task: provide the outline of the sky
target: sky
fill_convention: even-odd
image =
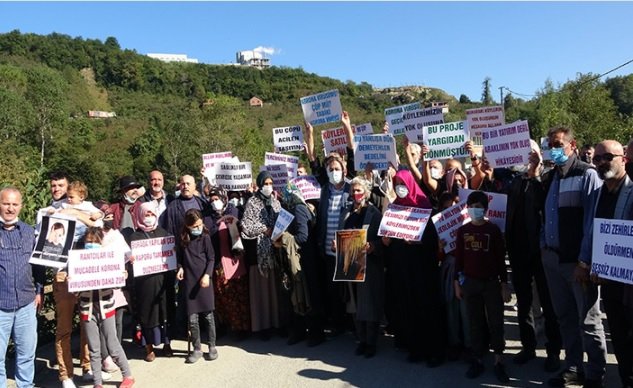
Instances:
[[[49,34],[55,32],[77,37],[104,40],[111,36],[116,38],[122,48],[136,50],[139,54],[156,53],[185,54],[207,64],[225,64],[235,62],[235,52],[265,47],[273,65],[296,68],[343,81],[367,82],[376,87],[419,85],[439,88],[458,98],[463,93],[473,101],[481,99],[483,79],[490,76],[493,97],[499,101],[499,86],[514,91],[515,97],[530,98],[550,80],[555,86],[576,78],[578,73],[602,74],[633,59],[633,3],[625,2],[246,2],[149,2],[0,2],[0,34],[18,29],[23,33]],[[611,73],[607,77],[633,73],[632,63]]]

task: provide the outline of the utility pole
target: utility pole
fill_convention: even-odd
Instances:
[[[504,105],[503,94],[503,89],[505,88],[504,86],[500,86],[499,88],[500,92],[500,104],[503,105]]]

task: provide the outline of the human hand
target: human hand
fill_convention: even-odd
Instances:
[[[427,145],[423,143],[421,146],[421,154],[423,155],[427,154],[430,150],[430,149]]]
[[[455,296],[458,300],[462,300],[463,296],[463,292],[462,287],[457,280],[454,280],[454,286]]]
[[[351,129],[351,121],[349,115],[347,111],[343,111],[342,113],[341,120],[344,126]]]
[[[203,288],[208,288],[210,284],[210,278],[208,274],[206,274],[201,278],[200,282],[200,286]]]
[[[36,309],[36,311],[38,314],[41,310],[43,306],[43,298],[41,294],[37,293],[35,296],[34,301]]]
[[[589,267],[583,266],[580,264],[575,267],[573,275],[575,281],[580,284],[584,286],[589,282]]]
[[[391,238],[387,237],[382,237],[382,241],[384,245],[388,247],[389,245],[390,247],[391,242]]]
[[[331,245],[331,250],[332,252],[336,252],[336,248],[337,248],[336,244],[336,240],[334,240],[336,239],[332,240]]]
[[[67,272],[63,271],[59,271],[61,272],[57,272],[55,276],[55,281],[58,282],[63,282],[67,280],[68,276],[67,277]]]
[[[183,268],[179,268],[176,275],[177,280],[182,281],[184,278],[184,272]]]
[[[389,132],[389,126],[387,121],[386,120],[383,126],[383,134],[388,134]]]

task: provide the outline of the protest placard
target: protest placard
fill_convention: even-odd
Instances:
[[[277,192],[281,192],[281,191],[287,184],[289,180],[287,166],[279,163],[280,164],[272,164],[260,167],[260,171],[267,171],[270,173],[273,180],[273,187]]]
[[[216,184],[228,191],[240,191],[247,190],[250,186],[252,182],[252,167],[251,162],[227,163],[221,162],[216,168]]]
[[[321,132],[321,137],[323,144],[326,156],[332,152],[336,152],[343,156],[346,155],[347,141],[347,136],[344,127],[337,127],[339,128],[326,129]]]
[[[381,236],[402,239],[408,241],[420,241],[431,214],[431,209],[426,209],[389,204],[388,208],[383,215],[379,229],[378,235]]]
[[[373,134],[373,128],[371,123],[364,123],[366,124],[354,125],[352,127],[353,131],[355,135],[369,135]]]
[[[428,146],[429,150],[424,156],[425,160],[436,160],[454,158],[461,158],[469,156],[469,152],[465,148],[465,144],[469,139],[469,134],[464,121],[460,121],[429,126],[423,128],[424,137],[423,142]]]
[[[366,255],[367,229],[350,229],[346,230],[336,230],[336,263],[333,281],[340,281],[361,282],[365,282],[366,266]]]
[[[282,208],[279,213],[277,217],[273,231],[271,235],[271,240],[275,241],[285,232],[292,221],[294,217],[291,213]]]
[[[295,156],[266,152],[264,162],[265,165],[284,164],[287,166],[288,177],[293,178],[297,176],[297,170],[298,166],[299,158]]]
[[[124,253],[120,248],[114,247],[106,247],[104,248],[73,250],[69,250],[68,269],[68,292],[76,292],[108,288],[119,288],[125,286],[124,263]]]
[[[321,194],[321,187],[316,178],[310,175],[311,176],[300,176],[296,178],[291,179],[290,182],[296,185],[299,190],[300,190],[304,200],[319,199]]]
[[[286,127],[273,128],[273,139],[275,148],[275,152],[285,152],[302,151],[304,147],[303,144],[304,143],[302,127],[298,125]]]
[[[389,127],[389,133],[395,136],[405,134],[411,142],[416,142],[421,141],[422,133],[422,129],[424,126],[440,124],[444,122],[444,118],[442,108],[433,107],[429,108],[423,108],[419,102],[385,109],[385,119]]]
[[[548,161],[552,160],[551,153],[551,149],[549,146],[549,139],[546,137],[541,137],[540,140],[540,144],[541,152],[543,160],[547,160]]]
[[[211,184],[214,185],[216,184],[215,177],[217,168],[220,162],[226,162],[230,161],[233,157],[231,151],[224,152],[203,154],[202,159],[204,175]]]
[[[57,213],[52,215],[43,215],[41,219],[40,230],[36,244],[31,256],[29,263],[62,269],[66,267],[68,259],[68,253],[72,246],[76,223],[74,218]]]
[[[505,124],[505,118],[503,106],[490,106],[488,107],[475,108],[466,110],[466,117],[467,127],[470,132],[470,136],[474,144],[478,145],[482,145],[482,130],[499,126]]]
[[[467,210],[466,200],[465,199],[454,205],[431,217],[437,231],[439,239],[445,241],[444,252],[446,253],[450,252],[456,248],[456,233],[459,228],[470,221],[470,217]]]
[[[357,171],[363,171],[368,163],[373,163],[373,169],[380,170],[387,170],[390,162],[394,167],[398,167],[395,140],[391,134],[375,134],[373,135],[359,135],[354,137],[355,146],[354,153],[354,166]]]
[[[341,121],[342,113],[342,109],[340,101],[339,91],[335,89],[312,95],[300,98],[301,104],[305,121],[309,123],[313,126]]]
[[[488,211],[486,215],[490,222],[498,226],[502,232],[505,232],[507,201],[507,195],[496,193],[485,192],[488,197],[489,202],[488,207]],[[475,190],[460,188],[459,189],[458,195],[460,200],[464,201],[467,200],[469,194]]]
[[[596,274],[601,278],[608,279],[619,282],[629,284],[633,284],[633,221],[628,220],[595,218],[594,221],[592,241],[593,241],[592,256],[591,273]]]
[[[531,148],[528,121],[516,121],[516,122],[498,127],[482,130],[483,149],[487,160],[492,168],[501,168],[519,165],[527,164]]]
[[[174,246],[175,246],[175,236],[167,236],[156,238],[132,241],[131,246],[132,254],[134,258],[133,267],[134,278],[167,271],[176,269],[177,263]]]

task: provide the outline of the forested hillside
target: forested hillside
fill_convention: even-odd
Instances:
[[[441,101],[449,103],[450,109],[446,122],[464,119],[464,110],[482,104],[469,102],[464,96],[458,100],[439,89],[424,87],[407,90],[376,90],[367,83],[345,82],[295,69],[278,67],[262,70],[242,67],[199,64],[165,63],[143,56],[132,50],[122,50],[114,37],[102,41],[58,34],[43,36],[14,31],[0,36],[0,150],[3,156],[0,172],[0,184],[16,184],[27,193],[25,217],[47,200],[46,176],[51,170],[64,169],[74,177],[85,181],[91,191],[89,197],[110,199],[118,177],[131,174],[143,179],[152,168],[164,170],[170,189],[177,176],[183,173],[199,174],[202,153],[232,150],[242,161],[252,161],[254,168],[262,164],[264,152],[272,150],[272,127],[303,124],[299,97],[337,88],[341,93],[341,102],[355,123],[371,122],[375,130],[382,128],[385,108],[413,101]],[[506,121],[528,118],[533,138],[539,136],[553,125],[567,124],[575,128],[582,142],[594,142],[607,137],[627,141],[633,127],[630,117],[633,109],[633,76],[597,79],[590,73],[562,85],[553,85],[547,81],[535,97],[527,101],[509,95],[505,97]],[[117,117],[104,119],[87,118],[88,110],[115,111]],[[254,96],[262,98],[266,104],[261,108],[248,106],[248,99]]]

